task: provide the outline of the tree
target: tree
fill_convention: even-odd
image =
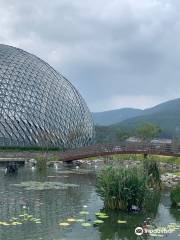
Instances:
[[[154,138],[158,137],[162,131],[160,127],[154,124],[150,123],[146,123],[142,125],[138,128],[137,129],[137,135],[140,139],[141,137],[141,140],[145,141],[149,141],[153,139]]]
[[[128,132],[122,129],[119,129],[116,134],[118,141],[124,141],[130,137],[128,136],[130,136]]]

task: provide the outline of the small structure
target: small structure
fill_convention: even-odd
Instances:
[[[172,142],[172,139],[155,139],[151,140],[151,143],[154,144],[172,144],[173,140]]]
[[[141,139],[133,136],[134,137],[130,137],[125,141],[128,143],[140,143],[143,141]]]

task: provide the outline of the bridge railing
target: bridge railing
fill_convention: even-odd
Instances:
[[[120,142],[122,143],[112,144],[99,144],[91,146],[79,148],[78,149],[70,150],[60,154],[61,159],[69,159],[78,158],[83,158],[91,156],[97,156],[114,154],[123,153],[139,153],[160,154],[169,155],[176,156],[174,155],[180,156],[180,144],[175,144],[151,143],[139,142],[134,143]]]

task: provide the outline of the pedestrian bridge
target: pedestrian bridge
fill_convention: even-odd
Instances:
[[[144,154],[144,156],[148,155],[158,155],[169,156],[180,157],[180,144],[158,144],[132,143],[128,143],[124,143],[110,144],[101,144],[93,145],[86,147],[79,148],[71,150],[67,150],[63,152],[55,151],[50,151],[46,152],[36,151],[0,151],[0,162],[3,163],[14,161],[22,162],[24,163],[26,159],[36,158],[45,154],[47,158],[52,158],[50,157],[56,156],[59,161],[70,161],[92,157],[108,156],[116,154]]]
[[[107,156],[117,154],[144,154],[144,156],[149,155],[158,155],[169,156],[180,157],[180,144],[155,144],[149,143],[151,144],[139,143],[121,143],[117,144],[99,144],[86,147],[84,147],[72,150],[68,150],[64,152],[61,152],[59,155],[60,160],[65,161],[70,161],[92,157]]]

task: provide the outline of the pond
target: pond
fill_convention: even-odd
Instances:
[[[44,172],[39,172],[35,169],[28,167],[22,167],[16,176],[4,176],[4,168],[0,168],[0,239],[3,240],[92,240],[110,240],[127,239],[125,240],[143,239],[142,236],[138,237],[135,233],[135,227],[141,227],[146,219],[150,218],[151,224],[156,227],[166,227],[170,224],[171,233],[150,236],[146,236],[144,239],[162,239],[162,235],[164,236],[163,239],[174,240],[180,238],[180,211],[171,208],[169,192],[163,192],[160,198],[157,196],[157,201],[149,203],[149,209],[144,213],[136,213],[126,214],[119,211],[114,211],[106,212],[103,208],[103,203],[96,193],[96,174],[94,169],[77,169],[72,166],[61,166],[58,168],[49,168]],[[100,211],[105,213],[109,217],[99,219],[96,215]],[[93,224],[97,219],[101,220],[99,224]]]

